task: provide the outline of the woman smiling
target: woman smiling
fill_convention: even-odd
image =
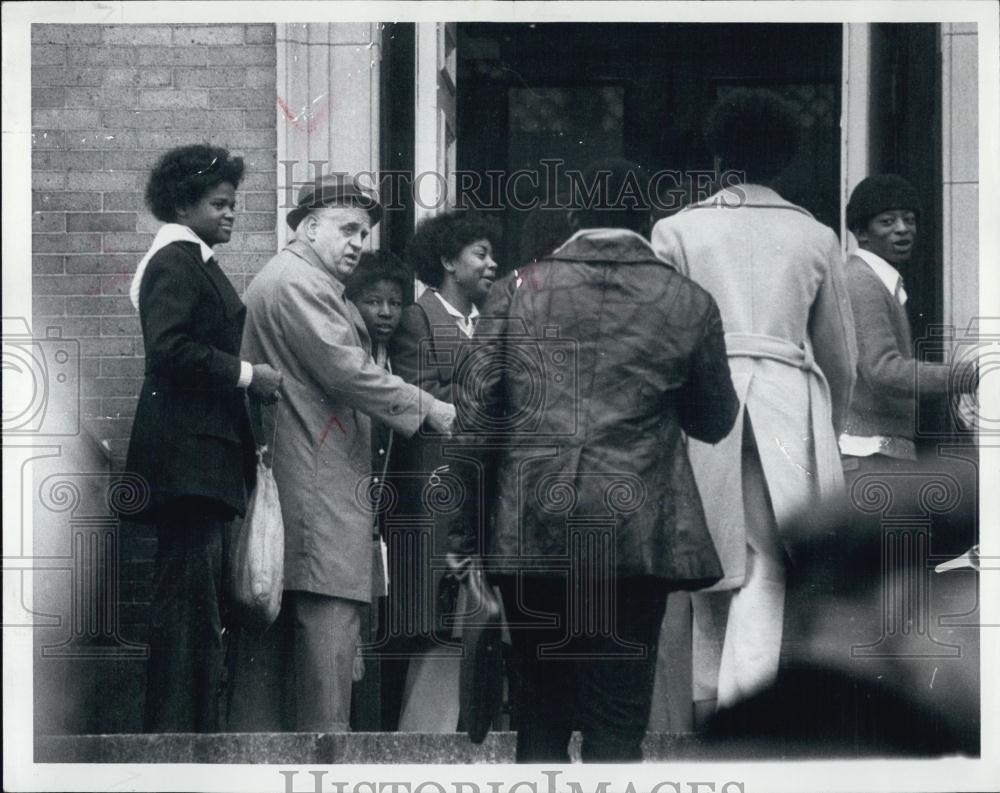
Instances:
[[[443,570],[439,568],[448,550],[446,531],[432,514],[433,528],[429,528],[423,512],[425,486],[455,462],[443,458],[441,438],[424,431],[405,441],[398,440],[392,462],[400,494],[401,509],[411,511],[413,520],[395,521],[389,533],[389,626],[399,626],[396,649],[411,655],[406,672],[384,674],[385,727],[391,730],[398,701],[402,699],[398,730],[421,732],[453,732],[458,726],[459,659],[448,645],[453,632],[443,624],[441,609],[434,607]],[[398,375],[444,401],[452,402],[452,365],[458,345],[472,336],[478,312],[496,277],[497,265],[492,256],[497,234],[495,225],[484,215],[458,209],[422,221],[408,247],[407,259],[417,275],[428,287],[414,304],[405,310],[397,333],[392,337],[389,356]]]

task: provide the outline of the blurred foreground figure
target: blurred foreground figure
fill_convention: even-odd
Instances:
[[[466,483],[465,503],[496,505],[491,524],[473,510],[450,528],[453,554],[481,558],[502,592],[520,684],[513,695],[518,762],[565,762],[572,730],[583,731],[582,758],[588,762],[638,761],[648,720],[659,632],[668,591],[709,586],[722,574],[684,448],[683,433],[711,444],[731,431],[738,405],[729,375],[718,308],[709,294],[656,257],[646,238],[645,185],[637,165],[615,159],[591,166],[584,174],[587,185],[597,185],[596,209],[582,205],[572,215],[578,231],[553,253],[492,287],[468,355],[456,363],[456,425],[468,452],[482,464],[484,480]]]
[[[772,758],[979,755],[979,671],[978,556],[952,553],[976,519],[976,469],[947,468],[938,462],[900,472],[865,476],[855,481],[848,509],[811,510],[790,523],[786,538],[792,561],[789,569],[786,629],[789,649],[774,684],[715,716],[708,728],[706,753],[713,757]]]

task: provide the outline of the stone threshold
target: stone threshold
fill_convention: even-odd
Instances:
[[[310,765],[337,764],[493,764],[514,763],[515,732],[492,732],[481,745],[474,744],[463,734],[347,732],[341,733],[289,733],[133,734],[36,736],[34,754],[35,763],[191,763],[214,764],[287,764]],[[699,736],[688,734],[648,733],[643,745],[645,760],[650,761],[693,759],[699,755]],[[577,732],[570,744],[570,756],[579,759],[579,736]]]

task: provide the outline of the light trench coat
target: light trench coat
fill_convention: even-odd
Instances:
[[[295,240],[267,263],[246,291],[247,318],[243,339],[243,358],[254,363],[266,362],[283,373],[282,400],[264,414],[277,417],[273,463],[285,528],[285,588],[365,602],[371,602],[373,540],[371,416],[408,437],[418,429],[434,401],[428,395],[385,370],[372,359],[370,340],[357,308],[343,297],[344,285],[327,272],[309,245]],[[270,425],[267,420],[263,440],[271,443]]]
[[[855,333],[839,242],[833,231],[765,186],[746,184],[726,189],[654,225],[652,244],[655,252],[713,295],[721,312],[733,382],[740,400],[740,415],[730,436],[714,446],[689,439],[689,452],[709,526],[725,575],[712,589],[729,589],[741,586],[746,576],[747,523],[744,509],[741,455],[745,414],[749,416],[779,531],[823,500],[841,498],[844,484],[836,437],[845,420],[855,376],[857,356]]]

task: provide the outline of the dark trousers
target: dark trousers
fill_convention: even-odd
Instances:
[[[223,622],[225,542],[226,516],[208,501],[184,501],[164,510],[157,524],[158,543],[150,617],[146,699],[144,724],[146,732],[215,732],[220,730],[219,696],[224,662],[222,631]]]
[[[503,576],[496,579],[501,589],[512,642],[512,658],[518,683],[514,696],[513,720],[517,735],[517,762],[568,762],[568,742],[574,729],[583,732],[582,759],[586,762],[642,761],[641,745],[649,718],[660,628],[668,592],[664,582],[650,578],[625,578],[612,582],[590,584],[589,591],[576,588],[573,595],[565,578]]]

